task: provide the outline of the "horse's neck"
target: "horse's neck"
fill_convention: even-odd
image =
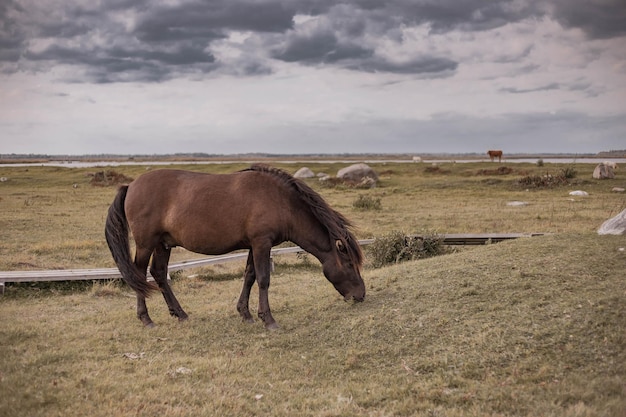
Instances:
[[[332,243],[325,227],[311,217],[305,216],[306,218],[300,219],[293,228],[290,240],[315,257],[322,263],[329,257],[332,251]]]

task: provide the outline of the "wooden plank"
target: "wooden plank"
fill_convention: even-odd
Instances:
[[[174,263],[169,265],[169,271],[173,271],[196,267],[204,266],[228,262],[247,259],[248,255],[248,251],[240,252],[224,255],[208,257]],[[297,246],[292,247],[278,248],[272,249],[270,256],[305,252],[304,250]]]
[[[443,235],[443,243],[447,245],[482,245],[490,243],[497,243],[506,240],[537,236],[542,236],[544,233],[485,233],[481,234],[447,234]]]
[[[119,279],[121,276],[117,268],[103,268],[99,269],[78,269],[56,270],[37,270],[15,271],[0,271],[0,282],[22,282],[45,281],[99,280],[102,279]],[[178,262],[170,264],[168,268],[169,272],[185,269],[248,259],[248,251],[224,255],[215,256]],[[304,252],[300,247],[294,246],[295,247],[277,248],[272,250],[271,255],[289,254],[293,253]]]
[[[119,271],[115,268],[107,268],[105,269],[84,269],[56,270],[6,271],[0,272],[0,281],[7,282],[20,282],[43,281],[63,281],[74,280],[107,279],[121,278]]]
[[[4,294],[4,282],[10,282],[61,281],[82,280],[121,279],[118,268],[101,268],[99,269],[40,270],[12,271],[0,271],[0,294]],[[475,245],[500,242],[500,241],[525,237],[540,236],[544,233],[485,233],[483,234],[443,234],[443,243],[447,245]],[[248,250],[219,256],[213,256],[173,263],[169,265],[168,272],[191,268],[243,260],[247,258]],[[276,248],[271,251],[272,256],[279,255],[305,252],[301,247],[293,246],[294,247]],[[375,239],[358,240],[361,246],[373,243]],[[421,235],[410,235],[410,237],[421,238],[426,237]],[[152,278],[148,273],[148,279]]]

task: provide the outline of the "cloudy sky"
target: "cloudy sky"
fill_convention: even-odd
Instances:
[[[570,152],[583,153],[626,148],[626,0],[163,0],[1,0],[0,5],[0,153],[96,154],[153,154],[189,152],[220,154],[257,152],[278,153],[360,153],[481,152],[494,147],[512,153]]]

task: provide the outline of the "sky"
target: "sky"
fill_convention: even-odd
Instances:
[[[626,0],[182,0],[1,0],[0,5],[0,154],[162,154],[195,152],[213,154],[262,153],[286,154],[383,153],[482,153],[489,149],[502,149],[506,153],[592,153],[626,148]]]

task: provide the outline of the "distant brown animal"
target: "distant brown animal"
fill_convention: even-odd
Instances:
[[[503,154],[502,150],[489,150],[487,153],[489,156],[492,162],[493,162],[496,157],[498,158],[499,162],[501,162],[501,159]]]
[[[152,171],[141,176],[127,186],[121,186],[109,210],[106,222],[105,233],[108,246],[125,282],[137,293],[137,316],[145,326],[154,326],[147,310],[145,299],[153,290],[160,290],[169,308],[170,314],[183,321],[188,317],[174,295],[167,281],[168,264],[172,247],[180,246],[195,252],[210,255],[222,254],[240,249],[250,249],[245,272],[243,288],[236,308],[245,322],[253,322],[249,309],[249,298],[252,285],[257,282],[259,290],[258,315],[269,330],[278,327],[271,313],[268,299],[271,248],[285,241],[292,241],[319,259],[323,267],[323,273],[345,300],[363,301],[366,290],[360,272],[363,258],[359,243],[350,230],[351,224],[345,217],[333,209],[309,186],[281,170],[262,165],[253,165],[251,168],[231,174],[215,175],[168,169]],[[136,248],[133,262],[129,245],[129,229],[133,236]],[[150,271],[159,287],[146,281],[146,272],[151,259]]]

